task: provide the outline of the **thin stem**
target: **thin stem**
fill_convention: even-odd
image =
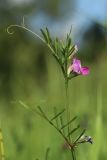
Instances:
[[[65,76],[66,74],[65,79],[65,98],[67,113],[69,109],[68,110],[69,106],[69,104],[68,100],[69,102],[68,97],[68,83],[69,81],[67,73],[68,68],[68,64],[67,59],[66,57],[65,64]],[[68,115],[67,114],[67,116],[68,116]]]
[[[71,150],[72,155],[72,159],[75,160],[76,160],[75,151],[73,150]]]
[[[65,78],[65,103],[67,111],[67,117],[69,117],[68,114],[69,116],[68,112],[69,114],[69,104],[68,99],[69,101],[68,96],[68,80],[69,79]],[[68,122],[68,121],[67,120],[67,122]]]
[[[11,25],[7,28],[7,32],[10,34],[14,34],[14,31],[10,31],[11,28],[16,27],[24,29],[29,32],[36,36],[37,37],[44,43],[45,43],[44,39],[38,35],[38,34],[27,28],[23,25]]]
[[[66,75],[65,80],[65,100],[67,112],[67,123],[69,123],[70,119],[70,115],[69,104],[69,95],[68,91],[69,87],[69,80],[67,75],[68,63],[67,65],[67,60],[66,58],[65,65],[65,71]],[[74,152],[76,152],[72,149],[74,148],[71,148],[72,158],[74,160],[76,160],[76,157]],[[68,125],[68,135],[70,132],[70,126]],[[70,135],[69,134],[69,138],[68,136],[69,140],[70,143],[71,141]]]
[[[65,97],[66,107],[67,109],[69,105],[68,98],[68,80],[69,79],[65,78]]]
[[[15,31],[11,32],[10,33],[10,29],[14,27],[16,27],[24,29],[29,32],[31,33],[38,38],[49,47],[52,52],[55,53],[51,46],[45,42],[45,40],[36,33],[24,26],[24,24],[22,25],[11,25],[7,28],[7,32],[10,34],[13,34],[14,32]]]
[[[65,78],[65,102],[67,113],[67,124],[70,120],[70,116],[69,105],[69,100],[68,87],[68,78]],[[68,124],[68,134],[70,130],[70,126]],[[69,135],[69,139],[70,141],[70,137]]]
[[[68,84],[69,81],[67,73],[68,67],[68,62],[66,57],[65,60],[65,75],[66,73],[65,80],[65,102],[67,113],[67,123],[68,123],[70,119],[69,108],[69,100],[68,87],[69,87]],[[70,128],[68,124],[68,133],[69,135]],[[70,142],[70,136],[68,137],[69,139]]]
[[[68,66],[67,62],[67,58],[65,61],[65,75],[66,73],[65,80],[65,100],[67,112],[67,114],[69,109],[67,108],[69,108],[68,95],[68,83],[69,79],[68,81],[67,70]],[[67,116],[68,118],[68,113]]]

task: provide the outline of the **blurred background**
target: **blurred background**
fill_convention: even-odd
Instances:
[[[51,148],[49,159],[71,159],[70,154],[63,147],[64,142],[58,133],[53,128],[37,115],[36,117],[29,111],[19,104],[20,100],[29,106],[35,107],[39,104],[46,111],[48,115],[52,115],[53,107],[56,106],[60,111],[60,108],[64,108],[64,81],[60,70],[56,62],[53,58],[49,49],[38,39],[24,30],[18,28],[14,28],[15,33],[13,35],[9,35],[6,30],[9,25],[14,24],[21,24],[23,16],[25,16],[25,23],[28,28],[40,35],[40,28],[48,27],[53,37],[56,36],[63,40],[72,26],[72,43],[78,45],[79,51],[78,56],[81,58],[82,64],[90,67],[90,75],[87,77],[80,76],[74,79],[70,83],[69,96],[71,112],[72,116],[77,115],[78,117],[77,123],[80,123],[87,128],[87,134],[93,136],[94,145],[85,144],[79,148],[78,159],[86,160],[86,158],[96,160],[100,159],[105,160],[107,151],[107,143],[106,139],[107,131],[107,73],[106,71],[107,67],[107,13],[106,9],[107,5],[107,0],[49,0],[0,0],[0,127],[2,128],[5,148],[5,155],[7,160],[23,160],[45,159],[45,154],[47,147]]]

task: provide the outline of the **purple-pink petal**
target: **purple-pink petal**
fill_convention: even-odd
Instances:
[[[72,63],[68,68],[68,75],[72,72],[77,73],[79,75],[80,74],[84,75],[84,76],[89,74],[89,68],[87,67],[82,67],[81,65],[81,61],[75,58],[74,58]]]
[[[89,68],[87,67],[81,67],[81,74],[84,75],[88,75],[89,73]]]
[[[75,58],[73,60],[72,68],[73,72],[75,72],[79,74],[81,73],[80,68],[81,70],[81,61]]]

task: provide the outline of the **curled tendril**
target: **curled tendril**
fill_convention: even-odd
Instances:
[[[16,31],[11,31],[12,28],[16,27],[21,28],[31,33],[38,38],[44,43],[45,43],[44,39],[41,37],[36,33],[29,29],[25,26],[25,17],[24,15],[22,21],[21,25],[14,24],[7,27],[7,33],[10,34],[14,34],[15,32]]]
[[[16,27],[21,28],[27,31],[32,34],[44,43],[45,43],[52,52],[53,53],[55,54],[54,51],[51,46],[47,44],[43,38],[36,33],[34,32],[30,29],[25,26],[25,17],[24,15],[22,21],[21,25],[14,24],[7,27],[7,33],[12,35],[12,33],[13,35],[15,31],[11,31],[12,28]]]
[[[22,21],[21,25],[18,25],[14,24],[16,25],[11,25],[8,27],[7,28],[7,33],[10,34],[15,34],[13,33],[15,32],[10,30],[14,27],[24,28],[25,27],[26,29],[25,24],[25,17],[24,15]]]
[[[10,34],[14,34],[15,32],[16,31],[12,31],[10,30],[14,27],[25,28],[23,26],[19,25],[10,25],[7,29],[7,33]]]

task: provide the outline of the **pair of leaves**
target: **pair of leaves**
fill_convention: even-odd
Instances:
[[[40,29],[41,32],[43,36],[45,41],[47,44],[51,44],[52,41],[50,35],[48,28],[46,26],[46,30],[45,31],[42,29]]]
[[[54,127],[62,136],[65,140],[68,145],[69,147],[70,145],[70,150],[74,149],[72,150],[74,150],[75,146],[77,146],[78,142],[81,137],[85,132],[85,129],[79,134],[75,141],[71,143],[71,138],[72,138],[74,137],[70,137],[80,128],[80,125],[78,125],[74,128],[71,130],[69,130],[69,133],[68,131],[66,135],[65,129],[71,125],[77,118],[77,116],[73,117],[70,121],[64,124],[63,119],[63,114],[65,111],[65,109],[61,110],[63,111],[57,112],[56,107],[54,110],[54,116],[50,119],[49,119],[41,108],[42,107],[38,106],[38,109],[40,113],[39,115],[40,115]],[[60,124],[59,126],[59,122],[60,120]]]

